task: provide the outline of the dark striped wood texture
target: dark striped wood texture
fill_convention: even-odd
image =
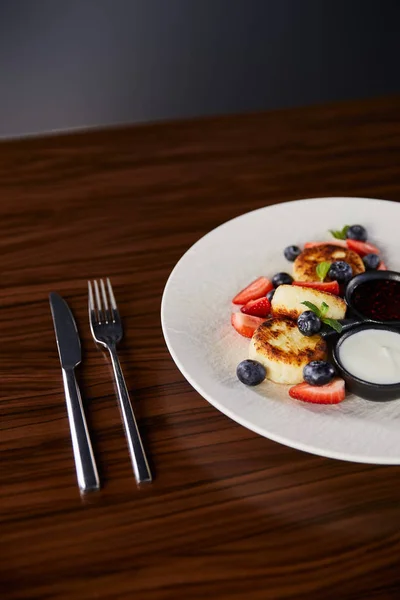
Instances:
[[[265,205],[305,197],[341,195],[370,196],[400,201],[400,99],[389,98],[320,107],[61,135],[0,143],[0,217],[1,277],[0,281],[1,451],[1,524],[0,595],[2,599],[158,599],[339,599],[400,598],[400,468],[344,463],[298,452],[253,434],[216,411],[190,387],[173,363],[165,347],[160,326],[160,298],[169,273],[184,251],[204,234],[229,218]],[[93,343],[88,329],[86,279],[111,275],[127,333],[120,354],[155,476],[154,483],[138,491],[132,474],[108,365]],[[60,370],[47,296],[54,290],[65,296],[74,312],[82,338],[84,361],[78,372],[104,489],[82,503],[77,489]]]

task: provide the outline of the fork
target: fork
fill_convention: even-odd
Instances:
[[[139,483],[152,481],[152,477],[142,443],[125,381],[117,353],[117,345],[122,338],[123,334],[122,324],[110,280],[106,278],[108,294],[103,279],[100,280],[100,286],[97,280],[93,280],[94,293],[93,295],[92,283],[88,280],[88,298],[90,327],[95,342],[108,350],[111,359],[117,390],[117,394],[121,410],[123,423],[128,444],[130,456],[136,480]]]

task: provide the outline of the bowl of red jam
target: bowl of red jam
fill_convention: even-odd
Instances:
[[[346,289],[345,298],[352,317],[354,317],[362,322],[381,324],[400,328],[400,273],[393,271],[370,271],[358,275],[351,279]]]

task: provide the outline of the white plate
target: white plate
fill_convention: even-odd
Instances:
[[[290,244],[303,245],[306,241],[330,239],[327,229],[339,229],[346,224],[361,223],[367,228],[370,240],[381,248],[388,268],[400,271],[400,203],[358,198],[324,198],[298,201],[275,205],[251,212],[230,221],[210,232],[189,249],[174,268],[165,287],[161,310],[162,326],[168,348],[179,369],[192,386],[217,409],[244,426],[268,438],[295,448],[324,456],[358,462],[384,464],[400,464],[400,400],[384,403],[375,403],[349,395],[343,403],[333,406],[310,405],[288,398],[288,387],[266,382],[254,388],[245,387],[236,379],[236,365],[247,356],[249,341],[236,333],[230,325],[231,299],[243,287],[260,275],[272,276],[279,271],[291,272],[292,265],[283,257],[283,249]]]

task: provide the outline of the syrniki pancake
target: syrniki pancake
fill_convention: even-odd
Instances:
[[[344,319],[346,311],[346,302],[341,298],[329,293],[305,287],[290,285],[281,285],[276,290],[272,299],[271,306],[273,315],[287,317],[296,320],[304,311],[309,310],[302,302],[307,301],[312,303],[320,309],[324,301],[329,307],[325,315],[326,317],[334,319]]]
[[[303,370],[305,365],[314,360],[325,360],[327,353],[327,346],[325,340],[319,335],[308,337],[302,335],[299,330],[295,321],[287,318],[271,318],[259,326],[251,339],[249,351],[249,358],[257,361],[265,366],[268,379],[277,383],[288,384],[296,384],[303,381]]]
[[[329,262],[342,261],[346,262],[352,267],[353,275],[354,276],[365,271],[363,262],[360,256],[351,250],[333,245],[327,244],[304,249],[302,253],[295,260],[293,266],[293,276],[296,281],[318,281],[318,277],[316,271],[318,264],[322,262]],[[327,276],[325,281],[330,281],[329,276]]]

